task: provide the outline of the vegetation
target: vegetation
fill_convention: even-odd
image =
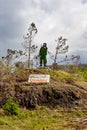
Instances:
[[[31,65],[31,53],[36,52],[34,51],[38,48],[36,47],[38,46],[32,45],[33,36],[34,37],[37,32],[37,29],[35,23],[31,23],[29,29],[28,27],[28,32],[25,38],[25,35],[24,38],[23,47],[24,47],[28,54],[28,66],[30,69]]]
[[[80,67],[78,68],[74,66],[70,65],[68,71],[69,73],[73,75],[73,74],[79,78],[83,80],[87,81],[87,67]]]
[[[65,79],[65,80],[69,79],[76,80],[80,80],[87,81],[87,68],[85,67],[83,67],[79,68],[81,67],[78,68],[72,65],[68,66],[68,67],[64,69],[64,67],[60,70],[61,69],[55,70],[51,70],[51,69],[43,71],[45,70],[43,69],[41,69],[41,71],[44,75],[44,73],[48,74],[46,73],[50,74],[53,79],[56,78],[63,79],[61,80]]]
[[[38,106],[36,110],[30,111],[25,109],[21,109],[21,112],[19,116],[11,116],[5,115],[2,109],[0,111],[0,130],[17,130],[15,129],[20,130],[75,130],[75,125],[76,127],[78,123],[79,124],[77,120],[78,120],[78,118],[86,117],[87,115],[87,111],[75,110],[64,110],[63,108],[59,108],[59,107],[53,110],[47,108],[43,106]]]
[[[60,37],[56,40],[57,42],[56,53],[55,54],[54,63],[56,63],[57,59],[57,55],[60,54],[66,53],[68,50],[69,46],[67,45],[66,44],[67,39],[66,38],[62,38],[62,36]]]
[[[24,47],[26,52],[9,49],[7,49],[7,53],[6,56],[1,58],[0,65],[0,119],[0,130],[77,130],[78,126],[82,123],[81,120],[82,119],[86,118],[86,122],[87,120],[87,68],[83,67],[79,68],[80,56],[78,55],[76,56],[72,55],[72,59],[67,59],[67,55],[65,59],[67,63],[66,68],[68,68],[64,70],[64,68],[60,70],[58,68],[58,64],[57,59],[59,54],[62,54],[68,52],[69,47],[66,43],[67,39],[63,38],[62,36],[60,37],[56,40],[57,44],[54,55],[50,54],[53,59],[53,67],[52,65],[53,70],[49,68],[50,69],[30,69],[32,62],[31,58],[31,54],[34,53],[37,48],[37,46],[32,44],[33,39],[37,31],[36,25],[33,23],[31,23],[27,34],[24,38],[23,47]],[[50,74],[51,78],[50,84],[45,84],[41,86],[39,85],[41,84],[28,86],[28,78],[29,74]],[[14,65],[13,67],[13,61],[14,63],[15,59],[20,57],[22,56],[26,56],[29,58],[27,59],[28,65],[28,69],[24,69],[24,64],[18,60]],[[71,60],[74,65],[74,66],[68,64],[69,60]],[[38,56],[34,56],[37,62],[38,60]],[[18,103],[11,100],[9,99],[16,99],[14,100],[19,102]],[[15,72],[13,73],[12,68]],[[4,105],[5,101],[7,103]],[[22,107],[19,107],[19,103],[20,105]]]
[[[8,100],[6,104],[4,105],[3,109],[0,109],[0,130],[76,130],[77,126],[81,125],[80,120],[86,118],[87,118],[87,110],[85,107],[84,109],[78,108],[80,109],[74,108],[65,108],[57,106],[56,107],[55,109],[50,109],[45,106],[36,106],[36,109],[32,110],[30,110],[23,108],[19,108],[19,105],[11,100]],[[10,75],[10,85],[12,80],[12,84],[15,82],[16,88],[20,93],[18,99],[20,96],[20,95],[23,96],[23,92],[27,92],[27,87],[29,92],[30,88],[31,87],[26,86],[26,82],[29,75],[30,74],[36,73],[50,74],[51,76],[51,81],[55,86],[55,83],[58,84],[57,87],[62,81],[62,83],[66,83],[68,82],[69,84],[76,81],[86,81],[87,83],[87,68],[79,68],[71,66],[66,70],[68,71],[61,70],[57,70],[45,69],[45,72],[44,69],[24,69],[16,71],[11,77]],[[9,75],[7,79],[6,76],[4,77],[5,83],[8,83],[9,81]],[[68,93],[66,94],[70,94],[69,93],[68,86],[65,89],[65,91],[63,87],[63,92],[67,91],[68,90]],[[81,97],[79,90],[76,93],[77,95],[77,97]],[[43,88],[47,89],[46,90],[47,93],[48,91],[47,86]],[[60,92],[59,94],[61,94],[61,93],[62,88],[61,90],[57,92]],[[39,86],[40,90],[41,90],[42,87]],[[86,94],[86,89],[84,89],[84,90]],[[23,91],[22,87],[24,88],[24,91]],[[27,93],[24,93],[24,97],[25,95]],[[4,88],[5,84],[4,85],[2,88]],[[70,97],[71,95],[69,95],[67,96]],[[81,86],[80,84],[79,88]],[[57,93],[56,88],[55,90],[56,91]],[[71,93],[74,94],[76,94],[75,93]],[[76,95],[74,95],[72,96],[76,96]],[[49,84],[48,87],[50,86]],[[73,88],[74,89],[75,85]],[[21,85],[25,85],[23,86]],[[70,85],[69,88],[70,89]],[[35,91],[37,91],[36,89]],[[57,94],[56,92],[55,94]],[[7,86],[6,87],[7,89]],[[34,92],[34,89],[33,90]],[[80,90],[81,92],[81,89]],[[25,98],[26,100],[26,97]]]
[[[5,57],[2,57],[2,62],[7,66],[12,66],[13,61],[23,55],[25,55],[25,53],[23,51],[19,50],[20,51],[9,49],[7,49],[7,53]]]
[[[87,68],[81,68],[77,71],[80,76],[86,81],[87,81]]]
[[[6,114],[11,115],[19,115],[20,112],[18,103],[13,101],[14,100],[8,100],[7,102],[3,107],[4,110]]]

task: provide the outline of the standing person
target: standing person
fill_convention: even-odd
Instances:
[[[47,50],[47,43],[43,43],[43,45],[40,49],[39,53],[40,59],[40,65],[41,67],[43,62],[44,67],[46,67],[47,59],[46,60]]]

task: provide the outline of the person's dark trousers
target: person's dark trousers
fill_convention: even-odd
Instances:
[[[47,60],[46,61],[46,56],[42,57],[40,57],[40,65],[41,67],[43,62],[44,66],[46,66]]]

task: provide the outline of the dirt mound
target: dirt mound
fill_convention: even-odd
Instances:
[[[76,82],[72,79],[70,79],[70,77],[64,79],[64,78],[62,79],[57,75],[55,79],[55,75],[49,72],[50,71],[33,70],[29,69],[31,70],[26,69],[15,73],[8,76],[3,77],[3,79],[0,79],[0,107],[1,107],[5,104],[8,99],[12,99],[18,101],[20,105],[20,106],[25,107],[29,109],[34,108],[38,105],[44,105],[48,107],[53,108],[57,106],[72,108],[83,107],[87,108],[87,87],[86,89],[87,83],[85,82]],[[28,85],[27,83],[29,74],[33,73],[31,74],[49,73],[51,76],[51,80],[50,84],[34,85],[36,84]]]

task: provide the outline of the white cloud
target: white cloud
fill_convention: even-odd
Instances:
[[[14,4],[13,5],[11,0],[8,0],[8,6],[6,6],[5,2],[7,1],[5,0],[4,1],[3,3],[2,0],[0,2],[2,4],[2,8],[0,10],[0,16],[3,16],[0,18],[2,18],[0,22],[0,46],[4,48],[5,45],[10,48],[11,44],[13,43],[17,40],[15,39],[19,39],[19,41],[23,41],[22,37],[26,32],[27,34],[27,29],[32,21],[35,22],[36,25],[38,29],[38,31],[37,35],[35,39],[37,44],[39,45],[43,43],[43,42],[47,42],[48,44],[48,48],[53,51],[56,45],[55,40],[56,39],[61,35],[64,37],[65,37],[68,39],[68,43],[70,47],[70,50],[79,50],[81,49],[86,50],[87,48],[87,40],[83,38],[84,33],[87,29],[87,0],[29,0],[23,1],[25,0],[18,0],[20,1],[15,0]],[[16,43],[12,46],[15,48],[16,47],[18,43]],[[6,43],[2,44],[5,41],[3,40],[4,38]],[[7,31],[9,35],[6,34]],[[12,35],[14,35],[14,39],[13,37]],[[5,26],[8,25],[7,27]],[[6,37],[8,36],[9,38]],[[10,39],[12,40],[7,40]],[[9,21],[8,19],[9,17]],[[18,34],[19,32],[19,36]],[[3,35],[3,39],[2,37]]]

